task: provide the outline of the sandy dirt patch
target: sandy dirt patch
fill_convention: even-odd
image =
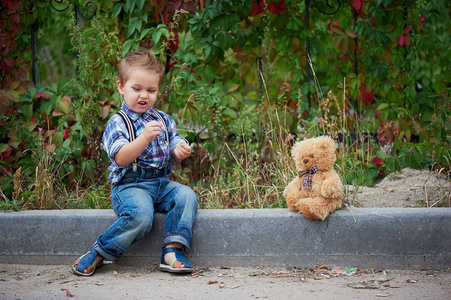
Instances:
[[[347,201],[357,207],[424,207],[451,206],[451,184],[444,174],[422,170],[418,170],[406,168],[401,171],[391,174],[378,183],[373,187],[360,187],[356,190],[354,186],[346,186],[347,193],[346,198]]]

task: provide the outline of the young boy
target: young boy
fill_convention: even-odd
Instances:
[[[72,267],[74,274],[84,276],[91,276],[105,259],[116,263],[130,245],[142,239],[151,230],[154,212],[167,213],[160,269],[163,271],[180,273],[193,271],[192,266],[183,255],[183,250],[189,251],[192,234],[192,227],[198,208],[197,196],[189,187],[170,180],[167,176],[172,170],[171,161],[180,161],[191,155],[191,148],[183,138],[178,135],[175,122],[170,116],[162,112],[156,112],[153,108],[164,77],[164,66],[151,51],[143,51],[130,54],[118,65],[117,89],[124,99],[122,110],[127,116],[136,133],[136,138],[130,136],[126,125],[127,117],[116,114],[110,119],[103,137],[104,148],[111,160],[109,180],[112,184],[112,204],[119,219],[110,226],[104,234],[99,237],[86,254],[77,259]]]

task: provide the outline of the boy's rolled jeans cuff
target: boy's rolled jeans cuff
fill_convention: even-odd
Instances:
[[[169,235],[165,237],[163,243],[163,247],[166,247],[166,245],[176,242],[181,244],[183,245],[183,249],[185,252],[189,252],[190,250],[190,242],[184,237],[180,235]]]
[[[104,257],[104,260],[114,262],[112,263],[116,263],[119,261],[120,257],[116,257],[108,253],[104,250],[102,248],[98,243],[97,240],[93,245],[92,247],[97,251],[97,253],[103,257]]]

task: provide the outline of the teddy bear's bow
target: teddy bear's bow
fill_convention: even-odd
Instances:
[[[318,168],[315,166],[314,166],[309,170],[301,171],[298,173],[300,178],[305,175],[304,179],[302,180],[302,184],[305,189],[308,190],[312,190],[312,185],[313,175],[318,172]]]

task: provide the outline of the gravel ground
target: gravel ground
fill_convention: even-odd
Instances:
[[[88,299],[240,299],[370,299],[378,298],[399,299],[451,299],[451,269],[440,270],[350,270],[348,275],[342,274],[343,268],[324,266],[314,266],[310,269],[254,268],[229,268],[224,266],[215,268],[197,268],[193,275],[175,275],[158,271],[155,265],[137,268],[111,264],[102,266],[92,277],[79,277],[72,274],[69,265],[19,265],[5,264],[0,266],[0,299],[65,299],[69,298]]]

